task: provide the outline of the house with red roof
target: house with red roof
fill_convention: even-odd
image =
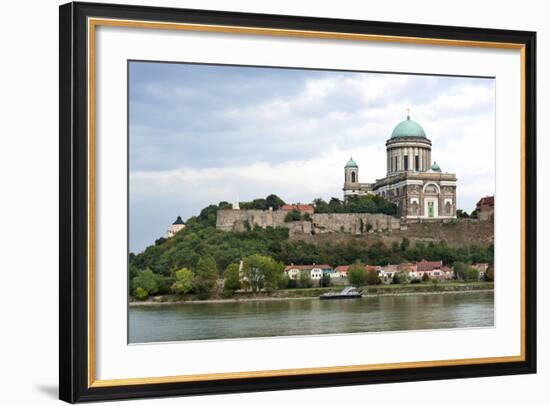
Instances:
[[[443,269],[443,265],[442,261],[429,261],[423,260],[416,263],[416,271],[413,277],[420,279],[426,274],[427,274],[429,278],[442,279],[447,279],[451,277],[453,272],[449,273],[448,269]]]
[[[342,277],[347,277],[348,272],[350,267],[349,265],[340,265],[335,268],[335,273]]]
[[[487,196],[482,198],[477,202],[476,207],[477,215],[479,220],[484,221],[494,221],[494,196]]]

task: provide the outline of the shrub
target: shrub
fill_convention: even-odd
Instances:
[[[209,257],[199,259],[196,267],[193,280],[193,288],[200,299],[205,299],[211,296],[216,285],[218,274],[215,261]]]
[[[372,285],[376,285],[381,283],[381,281],[376,270],[372,269],[367,272],[366,279],[367,284]]]
[[[301,221],[301,215],[299,211],[295,210],[288,212],[284,219],[285,222]]]
[[[329,274],[327,273],[323,273],[323,275],[321,279],[320,280],[320,285],[323,287],[329,287],[331,284],[331,278]]]
[[[310,272],[308,271],[301,271],[298,279],[296,285],[299,288],[311,288],[313,285],[313,283],[310,276]]]
[[[361,262],[357,262],[351,266],[348,271],[348,279],[351,285],[360,286],[364,285],[366,281],[366,277],[365,266]]]
[[[393,274],[392,284],[405,284],[410,282],[408,274],[405,272],[397,272]]]
[[[230,264],[226,269],[224,273],[224,292],[233,292],[240,289],[240,285],[239,264]]]
[[[468,267],[465,272],[464,275],[464,280],[468,282],[472,282],[480,280],[479,279],[479,273],[477,269],[472,267]]]
[[[170,286],[171,291],[177,294],[185,294],[191,291],[193,284],[193,274],[190,270],[186,268],[182,268],[174,273],[174,283]]]
[[[154,295],[159,293],[159,289],[161,280],[163,280],[162,276],[153,273],[150,269],[145,269],[147,270],[138,271],[137,275],[131,281],[131,288],[134,293],[140,288],[145,291],[149,295]]]
[[[429,273],[424,273],[422,276],[422,281],[425,282],[429,281],[430,279],[429,275],[427,274]]]
[[[138,299],[139,300],[145,300],[148,296],[148,292],[144,289],[140,287],[137,287],[134,292],[134,297]]]

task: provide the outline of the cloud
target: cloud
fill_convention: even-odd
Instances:
[[[404,118],[406,109],[410,107],[412,117],[422,125],[433,143],[432,156],[445,171],[456,173],[459,180],[458,206],[471,211],[479,196],[494,193],[494,80],[485,79],[261,68],[247,68],[180,64],[132,63],[130,67],[130,182],[131,250],[140,250],[157,238],[178,214],[188,218],[207,205],[221,201],[246,200],[274,193],[291,202],[308,202],[317,197],[342,197],[343,166],[351,154],[360,166],[360,180],[366,183],[385,176],[385,142],[396,124]]]

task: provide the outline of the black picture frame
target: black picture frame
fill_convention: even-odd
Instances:
[[[334,19],[136,6],[84,3],[68,3],[60,7],[60,32],[59,36],[60,62],[59,114],[60,136],[60,202],[59,301],[60,333],[59,350],[60,355],[59,398],[70,403],[76,402],[136,398],[245,392],[412,381],[536,373],[536,132],[536,32]],[[363,34],[450,40],[522,44],[525,53],[524,110],[524,146],[525,150],[524,185],[524,216],[525,242],[524,318],[525,356],[522,361],[479,364],[405,368],[356,372],[318,373],[299,375],[212,380],[208,381],[154,383],[96,387],[90,386],[88,376],[88,298],[89,289],[87,276],[88,256],[88,234],[87,211],[89,203],[87,169],[87,21],[88,17],[96,17],[181,23],[188,23]]]

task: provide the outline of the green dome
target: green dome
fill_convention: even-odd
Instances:
[[[392,133],[391,138],[409,137],[422,138],[427,138],[423,128],[416,122],[410,119],[410,116],[407,116],[407,119],[399,123],[394,129]]]
[[[354,160],[350,157],[350,158],[346,164],[345,166],[346,168],[350,167],[354,167],[357,168],[358,166]]]
[[[434,171],[441,172],[441,169],[438,164],[434,161],[434,162],[431,167],[431,170]]]

